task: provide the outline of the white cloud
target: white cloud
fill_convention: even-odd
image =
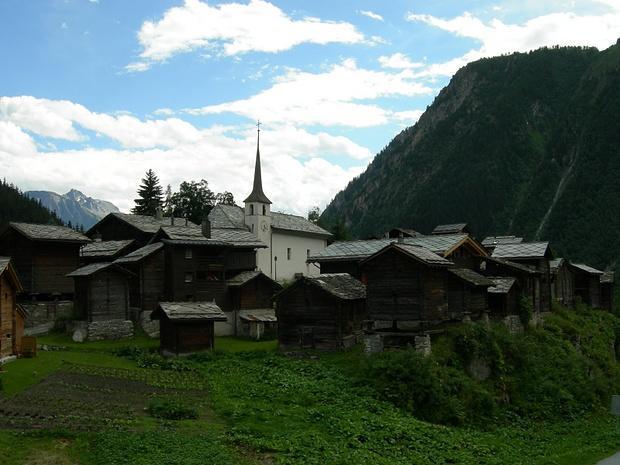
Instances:
[[[380,21],[384,21],[384,18],[380,15],[374,12],[366,10],[360,10],[357,12],[362,15],[372,19]]]
[[[354,60],[348,59],[322,73],[312,73],[290,68],[284,75],[277,78],[273,86],[249,98],[185,111],[194,114],[207,114],[234,113],[255,120],[259,119],[266,122],[305,125],[364,127],[374,126],[388,123],[394,113],[375,104],[358,102],[378,99],[384,97],[410,97],[432,94],[432,89],[412,79],[412,73],[409,69],[398,72],[386,72],[359,68]]]
[[[423,67],[426,65],[420,62],[412,62],[407,55],[399,52],[388,56],[381,56],[378,60],[383,68],[402,69],[413,69]]]
[[[148,168],[154,168],[164,185],[170,183],[176,188],[182,180],[206,178],[214,191],[230,190],[240,202],[251,188],[254,162],[256,132],[251,126],[239,132],[239,128],[227,126],[212,126],[201,130],[180,119],[178,124],[187,125],[190,129],[175,131],[170,119],[146,121],[127,115],[114,116],[92,112],[85,107],[68,101],[58,101],[25,97],[0,97],[0,172],[23,189],[43,189],[63,192],[74,187],[90,195],[112,201],[125,211],[131,208],[138,182]],[[264,187],[277,209],[305,214],[312,205],[324,206],[352,177],[360,173],[371,156],[370,151],[347,138],[322,132],[314,134],[290,125],[278,125],[265,128],[261,135]],[[78,130],[84,123],[98,130],[102,137],[125,142],[122,149],[95,149],[88,146]],[[79,148],[71,150],[56,150],[47,138],[74,141]],[[347,157],[360,161],[353,168],[344,168],[324,157]],[[38,140],[45,151],[39,151],[33,137]],[[167,143],[146,142],[150,140]]]
[[[443,19],[430,15],[409,13],[406,18],[410,21],[421,22],[461,37],[473,39],[481,44],[480,48],[472,50],[461,56],[444,63],[432,65],[417,76],[450,76],[466,63],[485,57],[495,56],[515,52],[525,52],[546,46],[592,46],[603,49],[615,43],[620,34],[620,3],[616,0],[596,0],[597,2],[609,6],[609,11],[599,14],[580,15],[570,12],[558,12],[535,17],[521,24],[508,24],[498,19],[493,19],[487,22],[467,12],[451,19]]]
[[[138,33],[138,39],[142,49],[139,61],[127,65],[126,69],[131,72],[147,70],[153,63],[162,62],[179,53],[185,53],[200,49],[215,50],[227,56],[239,55],[250,51],[275,53],[290,49],[302,43],[312,43],[317,44],[340,43],[352,44],[365,42],[365,38],[352,24],[344,22],[325,21],[317,18],[307,17],[300,20],[293,19],[276,6],[263,0],[251,0],[248,4],[234,3],[225,3],[213,6],[198,0],[186,0],[184,5],[168,9],[159,21],[144,21]]]

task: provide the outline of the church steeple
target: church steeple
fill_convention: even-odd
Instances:
[[[260,143],[260,121],[257,124],[257,146],[255,166],[254,176],[253,189],[249,196],[245,199],[244,203],[253,202],[267,204],[271,204],[271,202],[263,192],[262,183],[261,167],[260,158],[260,151],[259,147]]]

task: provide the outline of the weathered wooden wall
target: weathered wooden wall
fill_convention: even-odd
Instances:
[[[117,319],[129,319],[128,285],[126,275],[106,269],[91,276],[76,278],[76,287],[75,306],[81,318],[85,318],[89,321],[101,321]]]
[[[163,300],[165,293],[165,256],[163,250],[160,250],[145,259],[140,263],[138,275],[140,282],[140,308],[144,311],[154,311],[157,307],[158,303]]]
[[[0,277],[0,358],[12,355],[14,348],[14,344],[13,340],[14,336],[14,324],[13,324],[15,309],[15,292],[4,273]]]
[[[212,321],[176,322],[163,318],[160,323],[160,349],[175,353],[185,353],[212,349],[214,345],[214,327]]]

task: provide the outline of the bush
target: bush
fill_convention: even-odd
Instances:
[[[156,418],[168,420],[197,419],[198,417],[198,413],[195,409],[176,400],[166,399],[153,399],[149,404],[147,410],[150,415]]]

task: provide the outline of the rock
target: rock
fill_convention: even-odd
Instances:
[[[150,317],[151,312],[145,311],[140,313],[139,320],[140,326],[147,335],[152,338],[158,338],[159,336],[160,328],[159,324],[159,320],[151,320]]]
[[[87,336],[86,331],[80,328],[80,329],[75,330],[72,336],[72,340],[79,343],[84,342]]]

